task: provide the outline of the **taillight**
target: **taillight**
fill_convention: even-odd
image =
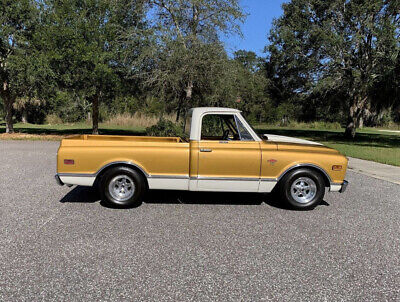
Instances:
[[[74,165],[74,160],[72,159],[64,159],[64,164],[67,165]]]

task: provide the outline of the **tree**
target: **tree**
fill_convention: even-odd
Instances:
[[[234,53],[234,62],[236,66],[235,71],[235,85],[237,106],[244,112],[246,113],[248,118],[257,122],[262,122],[268,120],[270,121],[274,114],[271,110],[271,101],[268,92],[269,82],[265,75],[264,66],[264,60],[256,55],[258,54],[251,51],[239,50]]]
[[[52,57],[52,65],[57,74],[59,88],[68,90],[77,96],[82,96],[92,107],[93,134],[98,134],[99,110],[100,102],[111,99],[115,94],[130,64],[129,60],[133,58],[139,50],[137,48],[142,38],[140,34],[144,26],[143,20],[144,14],[142,1],[123,0],[119,1],[109,0],[47,0],[47,6],[50,22],[48,29],[49,47],[47,51]]]
[[[4,103],[5,118],[6,124],[6,133],[14,133],[13,122],[13,105],[17,96],[21,94],[23,89],[21,89],[24,83],[22,79],[26,71],[25,67],[32,61],[32,55],[33,48],[32,41],[37,19],[37,9],[34,2],[27,0],[14,1],[12,0],[1,0],[0,5],[0,78],[1,82],[0,95]]]
[[[154,45],[157,49],[156,53],[159,60],[155,61],[148,78],[153,85],[159,88],[160,94],[164,96],[172,91],[174,98],[178,99],[177,120],[183,107],[184,111],[191,102],[195,93],[199,96],[204,93],[202,85],[207,78],[214,77],[221,73],[220,67],[227,61],[225,56],[220,53],[222,49],[218,35],[224,33],[240,32],[238,22],[243,21],[244,16],[238,0],[181,0],[177,1],[169,0],[149,0],[156,22],[156,40]],[[216,74],[211,74],[217,70]]]
[[[245,69],[253,73],[257,72],[260,68],[263,62],[263,60],[259,57],[258,57],[256,53],[252,51],[240,50],[239,50],[234,53],[234,60],[241,64]]]
[[[283,5],[284,15],[275,21],[270,38],[271,43],[268,49],[270,53],[270,61],[275,64],[276,75],[282,79],[281,83],[293,94],[307,96],[314,92],[327,95],[345,95],[345,106],[348,111],[345,136],[354,138],[358,126],[366,109],[373,103],[379,101],[373,98],[372,90],[386,75],[392,73],[399,52],[398,25],[400,11],[399,4],[383,0],[335,0],[331,1],[313,0],[294,0],[289,3]]]

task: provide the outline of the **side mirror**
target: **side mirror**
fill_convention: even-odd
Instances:
[[[262,139],[266,140],[267,141],[268,141],[268,137],[267,134],[263,134],[262,137]]]

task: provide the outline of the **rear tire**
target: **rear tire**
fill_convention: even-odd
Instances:
[[[320,204],[324,197],[325,193],[325,184],[321,174],[313,170],[304,168],[295,170],[285,175],[280,184],[280,194],[284,201],[292,208],[302,210],[311,209]]]
[[[141,203],[140,199],[146,189],[145,181],[140,173],[130,168],[121,166],[112,168],[106,171],[102,177],[100,183],[100,189],[102,197],[102,200],[112,207],[123,208],[135,207]]]

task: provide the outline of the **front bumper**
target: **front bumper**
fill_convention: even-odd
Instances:
[[[58,174],[56,174],[55,177],[56,181],[58,185],[63,186],[64,184],[61,180]]]
[[[339,191],[340,193],[344,193],[346,190],[349,183],[347,182],[349,181],[344,180],[341,188]]]
[[[346,191],[348,185],[348,181],[345,180],[341,183],[332,183],[331,182],[329,191],[332,192],[338,192],[342,193]]]

